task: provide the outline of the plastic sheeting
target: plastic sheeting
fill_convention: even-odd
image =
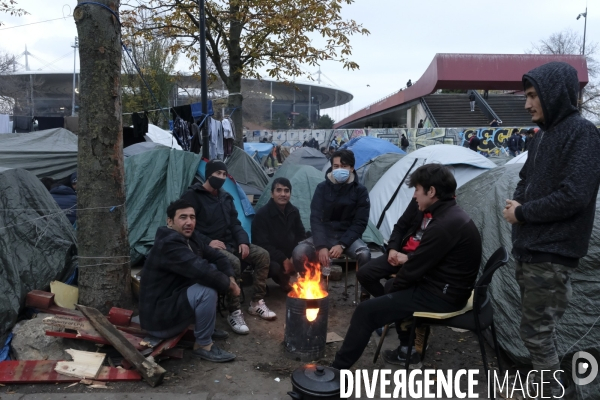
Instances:
[[[572,354],[577,351],[584,350],[593,354],[600,361],[600,329],[597,324],[600,313],[600,277],[598,273],[600,262],[600,196],[596,201],[596,214],[587,256],[581,259],[578,268],[574,269],[571,274],[572,290],[572,299],[563,317],[557,326],[556,335],[559,357],[565,356],[561,365],[563,369],[570,371]],[[512,251],[511,227],[503,218],[501,212],[505,204],[505,199],[511,199],[519,179],[518,174],[524,164],[517,163],[489,170],[464,185],[457,192],[457,202],[469,214],[480,230],[483,248],[483,264],[498,247],[503,246]],[[519,327],[521,317],[520,304],[520,290],[514,277],[516,263],[511,257],[510,262],[495,273],[490,288],[490,292],[494,308],[494,320],[500,345],[512,359],[524,364],[529,364],[529,354],[520,338]],[[579,398],[586,399],[598,398],[600,391],[600,379],[596,378],[593,383],[585,386],[577,386]]]
[[[284,165],[278,169],[273,178],[284,177],[290,180],[292,187],[292,193],[290,202],[299,209],[304,227],[307,231],[311,230],[310,225],[310,206],[315,191],[318,184],[324,180],[324,174],[312,167],[307,165],[295,165]],[[383,245],[383,237],[370,221],[362,238],[366,243],[374,243],[378,245]],[[265,205],[270,198],[270,185],[264,191],[255,207],[256,210]]]
[[[129,146],[123,149],[123,153],[124,157],[128,157],[158,148],[165,148],[166,146],[153,142],[141,142]]]
[[[182,150],[181,146],[180,146],[175,138],[171,132],[164,130],[153,124],[148,124],[148,131],[145,136],[153,142],[161,144],[168,147],[171,147],[178,150]]]
[[[50,177],[56,179],[61,179],[75,172],[77,168],[77,162],[78,140],[76,135],[63,128],[58,128],[35,132],[0,135],[0,167],[25,169],[39,177]]]
[[[16,322],[18,314],[24,306],[26,294],[32,290],[47,290],[51,281],[56,280],[64,281],[73,271],[76,252],[76,240],[75,231],[67,218],[38,178],[28,171],[21,169],[9,169],[0,172],[0,344],[4,343],[10,330]]]
[[[154,242],[156,231],[158,227],[166,225],[166,210],[171,201],[178,200],[192,182],[200,161],[200,156],[193,153],[166,148],[159,148],[154,150],[134,155],[125,159],[126,195],[126,207],[129,230],[130,255],[133,263],[137,262],[140,258],[148,253]]]
[[[267,184],[269,180],[268,176],[257,162],[245,152],[239,148],[234,146],[232,154],[225,162],[227,166],[228,172],[238,183],[250,186],[256,188],[262,192]]]
[[[453,165],[454,174],[458,187],[462,185],[488,169],[495,168],[495,164],[479,154],[468,149],[453,145],[432,145],[420,149],[406,155],[389,169],[374,186],[370,193],[371,206],[370,215],[370,220],[379,230],[387,242],[395,224],[405,210],[412,198],[414,191],[406,185],[409,174],[422,165],[430,163],[438,163],[446,165]]]
[[[324,168],[324,166],[328,164],[328,160],[325,155],[318,150],[311,147],[302,147],[297,149],[288,156],[284,161],[283,165],[305,165],[312,166],[317,169],[320,170]]]
[[[267,156],[272,150],[274,145],[271,143],[244,143],[244,148],[245,152],[249,154],[252,157],[254,157],[255,153],[258,153],[258,158],[262,160],[262,157]]]

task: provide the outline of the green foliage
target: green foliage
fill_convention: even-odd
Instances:
[[[294,128],[297,128],[306,129],[310,128],[308,117],[304,114],[300,114],[295,116],[294,124]]]
[[[23,9],[17,8],[16,6],[18,1],[14,0],[3,0],[1,1],[0,2],[0,12],[3,13],[9,14],[13,16],[17,16],[28,15],[29,13]],[[0,20],[0,25],[1,27],[2,23]]]
[[[321,116],[317,122],[316,127],[318,129],[332,129],[335,122],[328,114],[325,114]]]
[[[290,127],[287,115],[284,113],[281,112],[273,114],[273,118],[271,124],[271,129],[278,130],[280,130],[289,129]]]

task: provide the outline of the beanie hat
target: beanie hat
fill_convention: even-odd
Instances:
[[[77,172],[74,172],[71,176],[71,184],[76,184],[77,182]]]
[[[227,172],[227,167],[225,163],[219,160],[210,160],[206,165],[205,174],[205,178],[207,179],[215,172],[221,170],[225,170],[223,171]]]

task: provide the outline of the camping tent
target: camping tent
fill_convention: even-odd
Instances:
[[[293,152],[287,157],[282,165],[305,165],[312,166],[320,171],[328,162],[327,157],[318,150],[311,147],[302,147],[297,149]]]
[[[123,148],[123,153],[124,157],[130,157],[130,156],[153,150],[157,148],[164,148],[167,147],[159,143],[151,142],[139,142],[141,143],[136,143],[127,147]]]
[[[391,167],[405,155],[397,153],[385,153],[379,155],[365,163],[361,168],[356,171],[359,176],[359,180],[367,189],[370,192],[375,185],[384,174]]]
[[[262,192],[267,184],[269,179],[261,166],[250,156],[239,148],[234,146],[231,156],[226,159],[225,164],[227,165],[228,173],[235,179],[237,183],[253,187]]]
[[[137,262],[141,257],[147,254],[153,244],[157,228],[166,224],[166,210],[169,203],[179,198],[187,189],[193,179],[200,161],[200,157],[193,153],[162,147],[125,158],[126,196],[126,207],[129,232],[130,255],[133,263]]]
[[[337,150],[347,149],[353,151],[355,156],[355,169],[359,169],[366,163],[379,155],[388,153],[403,154],[407,154],[397,146],[390,142],[382,139],[368,136],[364,136],[358,137],[352,139]]]
[[[560,359],[567,353],[562,362],[562,369],[571,370],[571,356],[575,351],[585,350],[595,355],[597,359],[600,351],[600,331],[597,327],[598,317],[600,313],[600,279],[598,272],[600,261],[600,196],[596,201],[596,213],[588,254],[580,260],[578,267],[571,272],[572,298],[564,315],[557,326],[556,337]],[[511,226],[503,219],[501,211],[506,199],[511,199],[519,179],[518,175],[523,165],[518,162],[487,171],[464,185],[457,192],[458,203],[471,217],[479,229],[482,237],[483,253],[482,265],[500,245],[512,250]],[[500,345],[512,359],[521,363],[529,363],[529,355],[520,338],[519,329],[521,315],[520,304],[520,290],[514,276],[516,262],[511,258],[508,265],[501,268],[495,273],[490,289],[491,296],[494,307],[494,321]],[[597,378],[592,385],[578,386],[578,399],[596,398],[600,392],[600,383]]]
[[[28,133],[6,134],[0,136],[0,167],[11,168],[21,168],[29,171],[39,177],[50,177],[56,179],[64,178],[77,170],[77,136],[63,128],[52,129]]]
[[[528,154],[527,150],[526,152],[521,153],[517,156],[509,160],[505,165],[518,164],[523,164],[526,162]]]
[[[318,184],[324,180],[324,174],[311,166],[305,165],[284,164],[281,168],[280,167],[272,178],[284,177],[290,180],[292,187],[291,203],[299,209],[303,224],[306,230],[310,230],[310,206],[314,193]],[[368,243],[383,244],[383,239],[377,229],[370,222],[363,236],[363,240]],[[266,204],[270,198],[270,186],[267,186],[255,207],[257,210]]]
[[[3,346],[8,332],[15,324],[19,311],[24,307],[25,295],[32,290],[47,290],[52,280],[65,280],[74,270],[74,258],[76,254],[76,236],[72,225],[42,183],[34,174],[22,169],[0,169],[0,235],[0,348]]]
[[[268,155],[272,150],[274,145],[271,143],[244,143],[244,150],[253,158],[257,153],[259,161],[263,157]]]
[[[459,187],[488,169],[495,168],[495,164],[479,154],[468,149],[458,146],[441,144],[423,147],[405,156],[395,164],[383,175],[370,192],[371,207],[370,214],[370,220],[379,230],[386,240],[390,237],[393,227],[408,205],[415,191],[406,185],[407,179],[411,172],[420,166],[429,163],[439,163],[453,166],[454,175]]]
[[[146,136],[151,142],[158,143],[168,147],[171,147],[178,150],[182,150],[181,146],[180,146],[175,138],[171,132],[164,130],[153,124],[148,124],[148,131]]]

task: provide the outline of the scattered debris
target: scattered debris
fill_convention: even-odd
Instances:
[[[51,315],[45,314],[38,314],[36,318],[19,322],[13,329],[12,350],[16,360],[70,360],[69,356],[64,350],[63,342],[58,338],[46,336],[45,332],[46,328],[43,319]]]
[[[232,378],[232,376],[230,375],[225,375],[226,377],[226,379],[231,380]]]
[[[277,376],[274,380],[277,382],[280,382],[280,378],[278,377]]]
[[[345,339],[341,337],[341,336],[334,332],[328,332],[326,338],[326,343],[329,343],[342,341]]]
[[[5,361],[0,363],[0,383],[8,384],[29,383],[69,383],[78,382],[82,379],[57,373],[55,369],[57,361],[51,360],[29,360],[27,361]],[[137,371],[131,371],[122,369],[103,366],[101,367],[96,379],[100,381],[138,381],[142,378]]]
[[[54,302],[57,306],[73,310],[75,310],[75,305],[78,300],[78,295],[79,291],[77,287],[66,284],[59,281],[52,281],[50,284],[50,290],[54,295]]]
[[[58,361],[54,370],[59,373],[64,375],[82,378],[96,378],[104,361],[106,354],[102,353],[95,353],[76,350],[72,349],[69,349],[65,351],[72,356],[73,361]]]

